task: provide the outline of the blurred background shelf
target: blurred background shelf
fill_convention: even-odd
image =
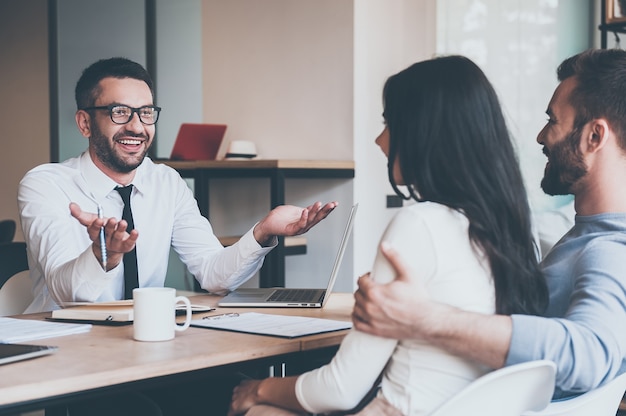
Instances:
[[[155,162],[165,164],[177,170],[183,178],[190,178],[194,180],[194,192],[201,214],[210,219],[209,207],[210,191],[210,180],[215,179],[229,179],[268,178],[270,183],[269,189],[270,197],[270,209],[286,204],[285,191],[285,183],[287,179],[327,179],[355,178],[355,162],[348,160],[303,160],[254,159],[246,160],[177,161],[171,160],[156,160]],[[287,255],[306,254],[306,244],[293,243],[286,239],[279,239],[278,245],[266,256],[263,266],[260,271],[259,287],[285,287],[285,259]]]
[[[285,251],[285,255],[297,255],[306,254],[307,250],[307,242],[306,237],[300,236],[296,236],[292,237],[285,237],[283,243]],[[237,242],[242,236],[219,236],[218,238],[220,242],[223,246],[229,246]]]

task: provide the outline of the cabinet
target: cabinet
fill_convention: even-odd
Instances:
[[[158,161],[176,169],[185,178],[192,178],[194,182],[194,192],[201,213],[209,219],[210,180],[221,178],[268,178],[270,182],[269,190],[270,194],[270,209],[285,203],[285,180],[292,179],[354,178],[354,161],[314,160],[267,160],[259,159],[255,160],[186,161],[172,161],[168,160]],[[285,244],[284,239],[280,238],[277,246],[268,255],[260,272],[260,287],[285,286],[285,256],[292,254],[303,254],[303,247],[299,245],[291,246]]]

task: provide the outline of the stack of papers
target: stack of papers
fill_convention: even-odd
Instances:
[[[9,318],[7,317],[0,317],[0,343],[18,343],[35,340],[89,332],[92,326],[91,324],[76,324],[49,322],[36,320]]]
[[[291,338],[321,333],[350,329],[352,326],[351,322],[308,317],[266,314],[251,312],[242,314],[234,313],[229,313],[222,315],[208,316],[201,319],[191,321],[191,326],[225,330],[248,333],[263,335],[267,335]]]

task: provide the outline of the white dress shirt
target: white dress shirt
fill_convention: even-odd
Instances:
[[[74,201],[85,211],[96,213],[98,203],[102,206],[104,217],[122,218],[123,201],[115,189],[118,185],[95,166],[88,152],[84,152],[81,156],[59,163],[44,164],[29,171],[19,184],[18,203],[24,237],[28,247],[30,275],[33,283],[34,301],[25,312],[29,313],[57,309],[61,303],[78,301],[97,302],[123,299],[124,290],[123,263],[105,273],[93,252],[86,228],[70,215],[69,204]],[[261,247],[255,239],[251,229],[235,245],[225,248],[219,243],[208,220],[200,214],[196,200],[186,183],[174,169],[146,158],[136,171],[131,201],[134,223],[139,235],[136,246],[140,287],[164,286],[171,246],[203,288],[211,292],[219,293],[234,289],[255,274],[262,265],[264,257],[273,247]]]

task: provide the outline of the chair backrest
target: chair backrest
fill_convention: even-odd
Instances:
[[[15,236],[16,228],[16,222],[11,219],[6,219],[4,220],[0,220],[0,243],[7,243],[13,241]]]
[[[470,415],[493,416],[519,416],[527,410],[542,410],[550,401],[554,391],[556,367],[552,361],[538,360],[506,367],[491,372],[477,379],[447,402],[434,411],[430,416],[447,416]]]
[[[26,308],[32,301],[33,297],[32,292],[32,286],[28,273],[27,249],[25,242],[10,242],[8,243],[0,243],[0,316],[19,314],[23,313]]]
[[[526,412],[522,414],[525,416],[587,416],[591,415],[596,416],[615,416],[618,410],[619,405],[626,390],[626,372],[613,380],[595,389],[576,397],[570,399],[552,402],[544,410],[533,412]]]

